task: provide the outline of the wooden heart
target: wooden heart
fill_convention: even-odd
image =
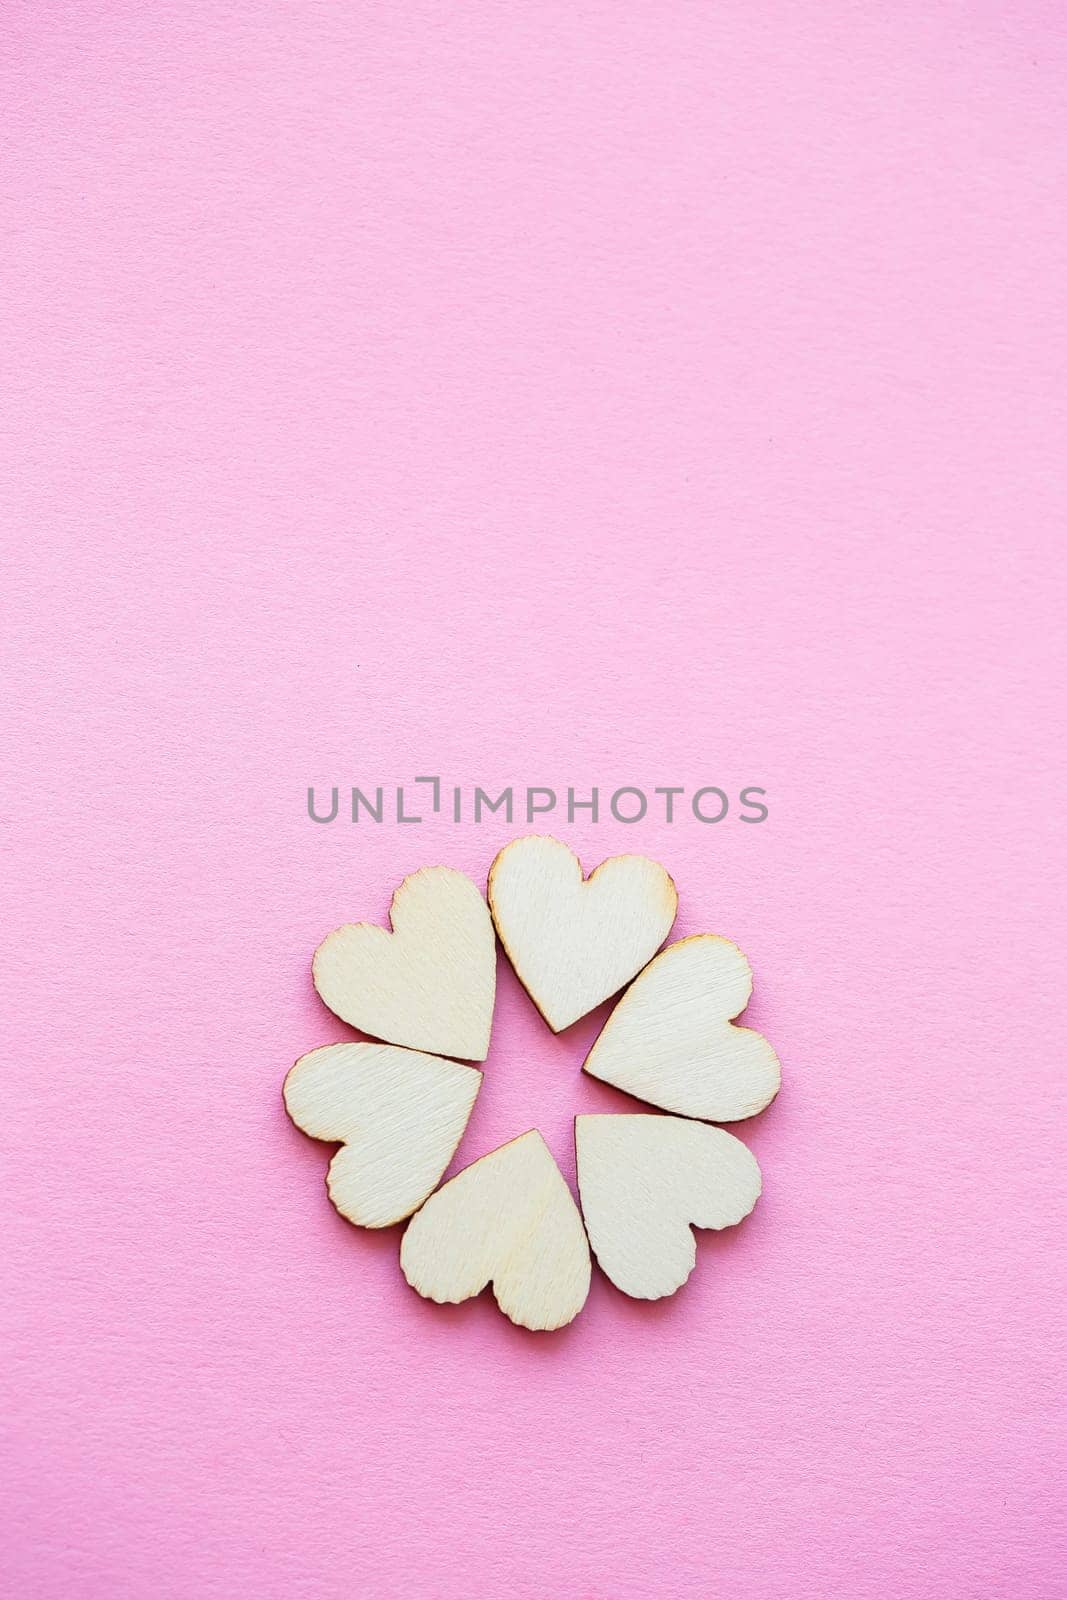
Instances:
[[[498,1306],[514,1323],[532,1330],[554,1330],[572,1321],[586,1301],[592,1271],[587,1239],[572,1196],[540,1132],[530,1131],[473,1163],[433,1194],[407,1227],[401,1246],[401,1266],[408,1283],[425,1297],[441,1303],[458,1303],[479,1294],[491,1281]]]
[[[529,836],[507,844],[492,863],[488,885],[489,904],[498,933],[518,977],[553,1032],[562,1031],[619,990],[648,962],[670,931],[678,908],[675,884],[661,865],[641,855],[623,855],[606,860],[584,882],[580,861],[563,843],[551,837]]]
[[[372,1229],[397,1223],[414,1212],[435,1187],[451,1159],[464,1132],[483,1077],[478,1069],[389,1045],[366,1043],[342,1043],[315,1049],[298,1060],[285,1079],[283,1093],[287,1113],[302,1131],[317,1139],[343,1142],[328,1167],[327,1186],[331,1202],[349,1221]]]
[[[643,971],[617,1005],[584,1063],[584,1071],[649,1103],[686,1116],[713,1121],[734,1121],[757,1114],[775,1097],[780,1085],[780,1066],[774,1050],[761,1034],[731,1023],[750,999],[752,979],[748,960],[732,941],[705,933],[671,944]]]
[[[495,994],[495,940],[487,905],[474,883],[461,872],[445,867],[426,867],[405,878],[393,896],[391,914],[392,933],[373,923],[346,924],[330,933],[316,951],[313,962],[313,982],[324,1003],[344,1021],[366,1033],[394,1044],[470,1061],[483,1061],[488,1053]]]
[[[689,1277],[697,1258],[692,1226],[719,1229],[739,1223],[752,1209],[761,1192],[761,1173],[754,1156],[741,1141],[722,1129],[670,1117],[610,1114],[577,1116],[575,1130],[579,1190],[590,1244],[602,1270],[621,1291],[635,1298],[656,1299],[673,1294]]]

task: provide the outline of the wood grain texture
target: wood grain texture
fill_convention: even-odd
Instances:
[[[750,1117],[768,1105],[780,1088],[780,1066],[773,1048],[761,1034],[731,1022],[748,1004],[753,979],[747,958],[730,940],[704,933],[671,944],[644,969],[614,1009],[584,1064],[584,1071],[655,1106],[689,1117],[713,1121],[732,1121]]]
[[[405,878],[394,894],[391,907],[392,933],[373,923],[347,924],[331,932],[319,947],[313,959],[313,980],[323,1002],[344,1021],[379,1040],[467,1061],[483,1061],[488,1053],[495,994],[496,962],[493,927],[486,903],[475,884],[461,872],[445,867],[425,867]]]
[[[327,1170],[327,1188],[332,1203],[351,1223],[370,1228],[387,1227],[411,1215],[436,1186],[460,1142],[482,1081],[479,1069],[389,1045],[355,1042],[321,1047],[299,1058],[285,1079],[283,1093],[287,1114],[302,1131],[317,1139],[343,1142]]]
[[[607,859],[584,882],[580,860],[561,842],[548,836],[528,836],[506,845],[491,865],[488,886],[489,906],[500,938],[517,975],[553,1032],[565,1029],[622,988],[648,962],[670,932],[677,910],[677,888],[663,867],[645,856],[625,855]]]
[[[578,1115],[575,1124],[578,1181],[585,1223],[593,1252],[607,1277],[628,1296],[652,1300],[671,1295],[688,1280],[697,1258],[693,1227],[721,1229],[738,1223],[751,1211],[761,1192],[761,1173],[756,1159],[741,1141],[724,1130],[696,1122],[656,1115]]]
[[[498,1306],[512,1322],[532,1330],[553,1330],[571,1322],[585,1304],[592,1267],[586,1234],[569,1190],[540,1132],[530,1131],[471,1164],[431,1196],[407,1227],[401,1246],[401,1265],[406,1279],[422,1296],[441,1303],[460,1303],[478,1294],[491,1282]]]

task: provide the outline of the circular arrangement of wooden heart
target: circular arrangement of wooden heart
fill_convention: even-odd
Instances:
[[[515,1323],[537,1331],[563,1327],[579,1313],[590,1289],[591,1251],[606,1276],[628,1296],[649,1300],[671,1295],[687,1281],[696,1261],[693,1227],[722,1229],[747,1217],[761,1193],[761,1169],[743,1142],[710,1122],[734,1122],[761,1112],[779,1090],[781,1068],[764,1037],[735,1023],[751,996],[751,972],[744,954],[726,938],[700,933],[661,949],[677,914],[676,886],[661,865],[637,854],[610,858],[585,879],[578,858],[557,839],[531,835],[508,844],[491,864],[487,902],[471,879],[449,867],[425,867],[402,881],[391,902],[391,932],[369,923],[349,924],[330,933],[314,955],[313,978],[322,1000],[343,1020],[379,1041],[328,1045],[299,1058],[284,1082],[287,1114],[307,1135],[341,1145],[328,1166],[327,1189],[334,1207],[355,1225],[378,1229],[411,1218],[399,1249],[403,1275],[421,1295],[443,1304],[464,1301],[491,1286],[500,1309]],[[494,1007],[496,934],[533,1003],[555,1033],[621,993],[582,1070],[669,1114],[582,1115],[574,1118],[580,1212],[541,1134],[533,1129],[481,1158],[438,1187],[466,1128],[483,1076],[470,1062],[487,1059]]]

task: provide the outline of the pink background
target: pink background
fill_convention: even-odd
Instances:
[[[673,4],[51,4],[5,6],[0,86],[6,110],[4,517],[15,571],[4,647],[11,909],[4,919],[3,1491],[10,1593],[103,1600],[350,1600],[354,1596],[1043,1598],[1059,1594],[1067,1551],[1055,1477],[1063,1468],[1062,889],[1051,832],[1062,802],[1063,406],[1067,37],[1049,4]],[[554,1338],[516,1331],[484,1300],[446,1311],[418,1300],[397,1271],[398,1231],[361,1235],[330,1211],[321,1185],[326,1153],[286,1124],[278,1090],[296,1054],[350,1033],[318,1004],[308,977],[313,945],[340,920],[382,916],[402,874],[431,861],[483,875],[517,825],[313,826],[306,785],[390,785],[427,772],[464,785],[764,785],[765,826],[553,821],[589,866],[626,848],[660,857],[683,891],[678,934],[710,928],[738,939],[758,974],[751,1018],[779,1048],[786,1082],[777,1104],[744,1130],[765,1168],[765,1196],[748,1225],[700,1244],[696,1275],[674,1301],[639,1306],[597,1278],[585,1314]],[[574,1111],[635,1106],[577,1073],[603,1012],[553,1040],[503,965],[493,1048],[462,1162],[537,1124],[571,1176]]]

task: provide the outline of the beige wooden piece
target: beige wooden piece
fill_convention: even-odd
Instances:
[[[747,959],[732,941],[704,933],[669,945],[638,977],[614,1009],[584,1064],[584,1071],[651,1104],[685,1116],[712,1121],[735,1121],[757,1114],[775,1097],[780,1085],[780,1066],[773,1048],[759,1032],[732,1024],[751,996],[752,975]]]
[[[561,842],[551,837],[529,836],[507,844],[494,861],[489,874],[488,899],[497,931],[516,973],[553,1032],[562,1031],[619,990],[649,961],[670,931],[678,908],[676,887],[662,865],[640,855],[623,855],[606,860],[583,882],[580,860]]]
[[[496,962],[493,927],[485,901],[474,883],[461,872],[445,867],[425,867],[405,878],[394,894],[391,907],[392,933],[372,923],[347,924],[331,932],[315,952],[312,969],[315,986],[326,1005],[346,1022],[378,1040],[472,1062],[484,1060],[488,1053],[495,994]]]
[[[389,1045],[352,1042],[321,1047],[300,1058],[286,1077],[283,1091],[286,1110],[296,1125],[313,1138],[343,1142],[328,1167],[327,1186],[331,1201],[342,1215],[355,1224],[375,1229],[401,1221],[415,1211],[439,1181],[463,1135],[483,1077],[479,1069]]]
[[[673,1294],[689,1277],[697,1258],[692,1226],[720,1229],[739,1223],[752,1209],[761,1191],[761,1173],[755,1158],[741,1141],[723,1129],[672,1117],[647,1115],[578,1115],[575,1127],[578,1180],[584,1219],[593,1253],[608,1278],[628,1296],[652,1300]]]
[[[589,1288],[591,1268],[587,1239],[572,1196],[541,1134],[532,1130],[471,1164],[431,1196],[409,1224],[401,1245],[401,1265],[408,1282],[424,1297],[443,1303],[465,1302],[491,1283],[499,1307],[514,1323],[533,1330],[552,1330],[569,1323],[583,1307]]]

